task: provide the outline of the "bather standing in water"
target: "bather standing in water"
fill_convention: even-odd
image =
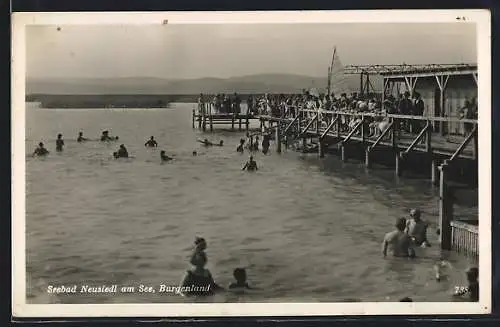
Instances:
[[[388,256],[387,255],[387,250],[390,249],[394,257],[415,257],[415,252],[412,246],[412,242],[409,235],[404,232],[406,225],[406,218],[399,218],[396,223],[395,230],[386,234],[383,241],[382,252],[384,257]]]
[[[256,136],[255,141],[252,145],[252,149],[250,150],[255,151],[259,151],[259,138],[260,137]]]
[[[114,153],[115,158],[127,158],[129,157],[128,152],[124,145],[125,144],[121,144],[119,149],[118,151]]]
[[[188,270],[180,284],[180,294],[187,296],[207,296],[214,295],[218,291],[223,290],[223,288],[217,284],[215,282],[209,270],[205,268],[207,262],[207,258],[204,252],[200,251],[195,253],[191,259],[191,263],[196,268]]]
[[[33,155],[31,156],[45,156],[49,154],[49,151],[45,148],[43,143],[41,141],[38,146],[34,151]]]
[[[78,139],[77,137],[77,142],[81,143],[82,142],[88,141],[88,139],[84,137],[83,136],[83,132],[79,132]]]
[[[64,141],[62,138],[62,134],[58,134],[56,142],[56,150],[57,152],[61,152],[63,151]]]
[[[145,144],[146,147],[157,147],[158,145],[158,144],[155,139],[154,141],[154,136],[151,136],[150,138]]]
[[[236,151],[241,153],[244,152],[244,145],[245,141],[244,139],[240,139],[240,143],[236,150]]]
[[[117,135],[116,137],[109,136],[109,131],[105,130],[107,131],[103,131],[101,136],[100,141],[114,141],[119,139]]]
[[[249,159],[248,163],[247,161],[246,163],[242,169],[242,170],[253,171],[257,171],[258,169],[256,162],[253,160],[253,156],[250,156]]]
[[[229,289],[253,289],[248,285],[247,281],[247,277],[246,270],[243,268],[237,268],[233,271],[233,275],[234,277],[236,282],[234,282],[229,285]]]
[[[430,244],[427,239],[427,233],[428,223],[423,221],[421,218],[421,213],[419,209],[410,209],[410,218],[407,222],[405,232],[409,235],[416,246],[421,246],[425,247],[430,246]]]

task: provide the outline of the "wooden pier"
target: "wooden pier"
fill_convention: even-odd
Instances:
[[[248,131],[251,120],[257,120],[258,118],[248,113],[235,112],[233,113],[215,113],[215,111],[212,104],[208,103],[202,103],[197,105],[199,110],[193,109],[192,114],[192,128],[196,128],[196,121],[199,129],[206,131],[208,125],[210,131],[213,131],[215,125],[231,125],[231,130],[234,131],[236,123],[238,126],[238,131],[242,131],[244,125],[245,130]]]
[[[400,177],[405,171],[424,167],[434,185],[439,185],[440,190],[439,213],[440,242],[442,249],[450,250],[454,249],[474,255],[478,255],[478,227],[474,223],[453,221],[453,187],[449,186],[453,175],[458,171],[466,171],[473,184],[477,183],[478,143],[477,120],[439,117],[407,116],[403,115],[347,112],[343,111],[309,110],[299,108],[297,116],[288,118],[263,115],[258,117],[263,127],[266,123],[276,133],[276,151],[281,153],[281,144],[289,145],[290,141],[302,143],[303,149],[308,144],[314,144],[319,157],[324,157],[327,151],[339,153],[343,162],[355,157],[363,159],[366,167],[370,169],[377,160],[382,164],[387,164],[387,157],[392,158],[395,174]],[[464,135],[443,135],[442,130],[435,132],[434,126],[442,126],[448,124],[468,124],[468,133]],[[378,128],[383,120],[385,128],[371,136],[369,132]],[[412,127],[417,130],[411,131]]]

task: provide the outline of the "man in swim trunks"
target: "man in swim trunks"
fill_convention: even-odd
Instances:
[[[116,158],[128,158],[128,152],[124,145],[125,144],[121,144],[119,149],[116,154]]]
[[[150,138],[145,144],[146,147],[157,147],[158,145],[156,141],[155,139],[154,141],[154,136],[151,136]]]
[[[399,218],[397,221],[395,226],[396,228],[395,230],[386,234],[383,241],[382,252],[384,257],[388,256],[387,255],[387,251],[389,247],[392,252],[394,257],[415,257],[415,252],[412,247],[412,243],[410,237],[404,232],[406,225],[406,218]]]
[[[62,134],[58,134],[56,142],[56,150],[57,152],[61,152],[63,150],[64,142],[62,138]]]
[[[49,151],[45,148],[43,143],[41,141],[38,146],[35,150],[33,154],[33,158],[35,156],[44,156],[49,154]]]
[[[405,232],[409,235],[416,246],[428,246],[430,245],[427,239],[427,233],[428,223],[421,220],[421,213],[419,209],[410,209],[410,219],[408,219],[405,230]]]
[[[253,156],[250,156],[249,159],[248,163],[247,161],[246,163],[242,169],[243,170],[251,171],[255,171],[258,170],[257,164],[256,163],[253,159]]]
[[[87,138],[83,137],[83,132],[79,132],[79,135],[77,139],[77,142],[83,142],[88,140]]]

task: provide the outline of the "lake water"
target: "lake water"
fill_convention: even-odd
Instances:
[[[283,153],[277,154],[272,143],[269,155],[255,154],[260,170],[254,174],[240,171],[249,154],[241,155],[234,150],[244,133],[219,130],[205,134],[191,127],[191,104],[173,104],[172,109],[39,109],[28,103],[26,132],[27,170],[26,234],[27,303],[121,303],[194,301],[174,294],[119,293],[112,295],[55,295],[46,293],[49,285],[99,285],[138,286],[142,284],[157,287],[161,284],[176,286],[189,266],[188,261],[195,236],[203,236],[208,242],[208,266],[217,282],[224,286],[231,282],[233,268],[246,267],[249,283],[260,289],[244,295],[222,294],[203,301],[242,302],[335,302],[356,299],[362,301],[396,301],[408,295],[416,301],[449,301],[453,286],[465,283],[464,270],[472,263],[461,254],[445,253],[454,267],[449,280],[439,283],[433,280],[432,266],[440,254],[434,227],[428,233],[433,247],[419,250],[419,258],[414,260],[381,258],[381,242],[385,233],[392,230],[396,218],[406,214],[409,208],[418,207],[423,211],[423,218],[434,225],[438,220],[438,193],[429,180],[394,176],[392,169],[375,168],[367,172],[361,162],[342,163],[337,156],[328,155],[321,160],[316,154],[304,155],[283,148]],[[87,137],[97,139],[104,128],[118,136],[135,158],[124,161],[111,159],[119,144],[94,142],[76,143],[76,136],[81,129]],[[41,140],[52,153],[47,158],[32,158],[28,155]],[[203,148],[195,139],[206,137],[214,141],[224,140],[224,147]],[[63,154],[54,153],[57,133],[63,133],[66,144]],[[169,163],[160,165],[159,153],[162,148],[177,159]],[[159,149],[146,149],[143,144],[153,134],[159,143]],[[477,209],[458,205],[456,212],[463,215],[477,215]],[[200,154],[192,157],[193,149]]]

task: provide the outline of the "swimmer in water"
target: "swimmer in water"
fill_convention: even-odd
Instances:
[[[240,143],[236,150],[236,151],[241,153],[244,152],[244,145],[245,141],[244,139],[240,139]]]
[[[255,141],[252,145],[252,151],[259,151],[259,137],[257,136],[255,137]]]
[[[103,131],[101,136],[100,141],[112,141],[117,140],[119,139],[117,135],[116,137],[109,136],[109,132],[107,131]]]
[[[203,140],[199,140],[198,138],[198,142],[199,142],[206,146],[213,146],[214,144],[207,139],[206,138]]]
[[[249,159],[248,163],[247,161],[246,163],[242,169],[242,170],[253,171],[257,171],[258,169],[256,162],[253,160],[253,156],[250,156]]]
[[[428,223],[421,219],[421,213],[419,209],[411,209],[409,215],[410,213],[410,219],[407,220],[405,231],[410,237],[416,246],[429,247],[431,246],[427,239],[427,235]]]
[[[77,142],[80,142],[78,143],[88,141],[88,139],[84,137],[83,136],[83,132],[79,132],[78,139],[77,137]]]
[[[222,147],[224,142],[223,141],[222,139],[219,143],[220,144],[215,144],[218,146]]]
[[[413,300],[409,297],[405,297],[401,299],[400,298],[399,302],[413,302]]]
[[[158,145],[156,141],[155,139],[154,141],[154,136],[151,136],[150,138],[145,144],[146,147],[157,147]]]
[[[215,282],[209,270],[205,268],[207,261],[207,255],[203,252],[198,252],[193,255],[190,262],[195,268],[187,271],[179,286],[180,291],[179,293],[184,296],[207,296],[214,295],[218,290],[225,290]]]
[[[160,153],[162,163],[163,162],[169,161],[174,159],[166,155],[166,153],[163,149]]]
[[[450,262],[446,260],[442,255],[439,260],[435,263],[434,267],[435,279],[439,282],[448,278],[448,271],[453,269],[453,268]]]
[[[63,151],[64,141],[62,138],[62,134],[58,134],[56,142],[56,151],[59,152]]]
[[[193,151],[192,154],[193,156],[197,156],[197,151]]]
[[[49,154],[49,151],[45,148],[43,143],[41,141],[38,146],[35,150],[32,156],[44,156]]]
[[[383,241],[382,252],[384,257],[386,257],[388,248],[390,248],[392,252],[394,257],[415,257],[415,252],[412,246],[412,242],[409,236],[404,232],[406,225],[406,218],[399,218],[397,221],[395,226],[396,228],[395,230],[386,234]]]
[[[237,282],[234,282],[229,285],[229,289],[252,289],[248,284],[246,280],[247,280],[247,276],[246,271],[244,268],[237,268],[233,271],[233,275],[236,281]]]
[[[119,149],[116,153],[115,158],[127,158],[129,157],[128,152],[124,144],[121,144]]]

